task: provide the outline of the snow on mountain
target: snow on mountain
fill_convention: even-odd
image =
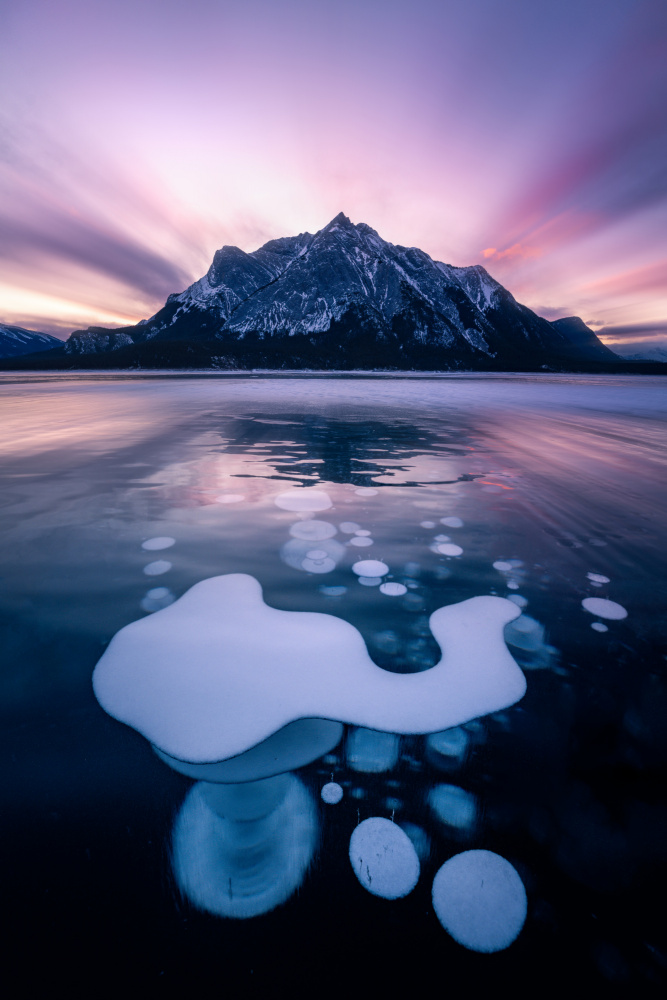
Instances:
[[[548,363],[554,358],[614,358],[589,330],[583,338],[544,320],[518,302],[479,265],[459,268],[435,261],[422,250],[392,245],[365,223],[354,225],[342,212],[319,232],[273,240],[250,254],[230,245],[217,250],[208,273],[181,293],[170,295],[164,307],[154,316],[136,326],[113,331],[94,328],[72,334],[64,349],[71,355],[106,352],[151,341],[178,341],[214,345],[218,354],[236,358],[241,367],[289,363],[299,366],[421,367],[446,368]]]
[[[19,327],[0,324],[0,358],[16,357],[49,350],[63,346],[63,342],[57,338],[40,332],[27,330]]]

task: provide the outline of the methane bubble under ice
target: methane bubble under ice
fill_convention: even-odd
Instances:
[[[343,789],[341,785],[333,781],[324,785],[321,791],[321,797],[324,802],[328,804],[336,804],[340,802],[343,797]]]
[[[142,544],[142,549],[149,551],[154,551],[166,549],[174,545],[176,540],[172,537],[166,536],[159,536],[145,540]]]
[[[380,585],[380,591],[387,596],[403,596],[407,591],[406,586],[397,582],[388,582]]]
[[[109,714],[141,732],[155,747],[184,762],[216,762],[244,753],[289,723],[304,718],[330,719],[382,732],[414,734],[436,732],[511,706],[525,694],[526,679],[504,643],[503,627],[521,613],[515,605],[499,597],[481,596],[438,609],[429,618],[430,629],[443,654],[437,665],[416,674],[395,674],[375,665],[358,630],[350,623],[329,614],[278,610],[264,604],[260,582],[247,574],[229,574],[200,581],[167,608],[125,626],[113,638],[94,670],[93,685],[98,701]]]
[[[603,633],[608,631],[608,626],[607,626],[600,622],[594,622],[590,625],[592,629],[598,632]]]
[[[290,534],[295,538],[310,541],[319,541],[333,537],[338,532],[335,526],[327,522],[319,520],[311,519],[312,520],[298,521],[290,527]]]
[[[341,522],[339,526],[341,531],[346,534],[354,534],[361,527],[356,522],[346,521],[345,522]]]
[[[475,825],[477,817],[477,808],[475,796],[456,785],[440,784],[429,791],[428,800],[430,807],[441,822],[462,832],[470,832]]]
[[[467,949],[483,953],[491,953],[503,950],[514,942],[523,928],[527,911],[527,899],[523,883],[513,866],[498,854],[485,850],[471,850],[456,855],[448,860],[438,871],[433,882],[432,895],[434,909],[441,924],[456,941]]]
[[[399,753],[399,739],[394,733],[384,732],[359,727],[351,730],[348,736],[346,747],[346,758],[349,768],[361,773],[383,773],[391,770],[397,764]]]
[[[453,543],[442,543],[437,546],[437,551],[441,554],[449,556],[461,556],[464,550],[459,546]]]
[[[357,575],[361,577],[381,577],[389,572],[389,568],[384,562],[377,560],[362,560],[353,564],[352,571]]]
[[[621,620],[626,618],[628,614],[627,610],[621,605],[615,602],[606,599],[593,597],[582,600],[582,605],[587,612],[602,618],[609,620]]]
[[[420,871],[419,858],[410,838],[398,825],[383,817],[372,817],[357,825],[350,838],[349,855],[352,867],[361,885],[372,894],[387,899],[396,899],[408,895],[417,883]]]
[[[462,519],[456,516],[448,516],[440,519],[440,523],[451,528],[460,528],[464,526]]]
[[[610,582],[609,578],[601,574],[591,573],[593,572],[587,572],[587,577],[593,584],[599,585],[606,584]]]
[[[280,508],[287,511],[298,512],[319,511],[329,509],[332,505],[332,500],[326,492],[311,488],[301,488],[284,492],[274,497],[274,503]]]
[[[348,544],[352,546],[359,547],[366,547],[371,546],[373,542],[372,538],[363,536],[359,537],[355,535],[355,536],[350,539]]]
[[[326,573],[332,571],[345,554],[345,548],[333,538],[320,538],[316,548],[311,540],[297,537],[291,539],[282,546],[280,552],[280,559],[292,568],[313,573]],[[311,522],[298,522],[305,525]],[[319,554],[313,557],[314,552]]]
[[[169,571],[172,567],[172,563],[166,560],[157,560],[144,566],[143,573],[148,576],[156,576],[161,575]]]

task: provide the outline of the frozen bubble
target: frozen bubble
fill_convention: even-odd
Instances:
[[[601,598],[590,597],[582,600],[582,605],[587,612],[602,618],[609,620],[621,620],[626,618],[628,613],[626,609],[621,605],[615,602]]]
[[[439,543],[445,543],[451,541],[451,540],[450,536],[442,534],[438,534],[440,535],[435,536],[435,541]]]
[[[348,534],[353,534],[361,528],[356,522],[346,521],[339,525],[341,532]]]
[[[152,551],[167,549],[175,544],[175,539],[168,536],[159,536],[147,540],[142,543],[142,549]]]
[[[431,843],[427,833],[420,827],[415,824],[408,822],[402,822],[400,826],[410,839],[421,862],[428,860],[431,850]]]
[[[320,592],[326,596],[333,597],[337,597],[341,596],[347,592],[347,586],[325,586],[323,585],[319,587]]]
[[[420,526],[427,529],[431,529],[435,527],[435,522],[426,520],[427,521],[424,521],[420,522]]]
[[[389,567],[383,562],[376,560],[362,560],[353,564],[352,571],[357,575],[361,577],[374,577],[383,576],[389,572]]]
[[[444,543],[437,546],[437,551],[441,554],[449,556],[461,556],[464,550],[459,546],[453,543]]]
[[[357,536],[362,537],[367,537],[371,535],[371,531],[366,529],[358,529],[353,533]]]
[[[172,567],[172,563],[166,560],[157,560],[146,565],[143,569],[143,573],[148,576],[154,576],[161,575],[169,571]]]
[[[446,784],[440,784],[431,789],[428,796],[429,805],[433,811],[442,822],[461,831],[468,831],[474,826],[477,814],[476,799],[472,794],[457,786]]]
[[[383,805],[386,810],[391,813],[397,812],[402,809],[404,804],[402,800],[395,797],[387,797],[384,801]]]
[[[609,578],[603,575],[589,572],[586,577],[592,582],[599,585],[606,584],[610,582]]]
[[[399,751],[399,737],[395,734],[361,727],[357,727],[349,731],[346,747],[346,757],[348,765],[355,771],[363,773],[383,773],[391,770],[397,764]]]
[[[508,560],[508,564],[514,569],[522,568],[524,564],[522,560],[515,558]]]
[[[541,648],[544,640],[544,627],[536,620],[530,616],[523,614],[505,627],[505,641],[518,648],[528,651],[535,651]]]
[[[327,509],[332,506],[332,501],[328,494],[324,491],[311,488],[303,488],[286,491],[276,496],[273,501],[279,508],[289,511],[318,511]]]
[[[360,787],[351,788],[350,795],[353,799],[360,800],[366,798],[366,793],[364,789]]]
[[[382,582],[382,577],[372,577],[360,576],[357,581],[362,585],[371,587],[380,585]]]
[[[367,547],[373,544],[373,539],[366,537],[359,537],[355,535],[354,537],[350,539],[349,544],[356,547]]]
[[[407,576],[412,577],[418,577],[421,572],[421,567],[419,563],[410,561],[406,563],[404,567],[404,571]]]
[[[455,855],[440,868],[435,877],[432,892],[434,910],[443,927],[458,943],[471,950],[484,953],[491,953],[505,949],[514,942],[523,928],[527,911],[527,899],[523,883],[513,866],[501,856],[487,850],[472,850]]]
[[[356,827],[350,839],[349,854],[351,864],[356,875],[363,887],[373,894],[386,899],[396,899],[406,896],[416,885],[419,877],[420,865],[416,851],[408,835],[396,824],[385,818],[373,817],[365,820]]]
[[[380,591],[387,596],[401,596],[406,593],[407,589],[404,585],[396,582],[388,582],[380,585]]]
[[[337,532],[336,526],[324,521],[312,519],[295,522],[290,528],[290,535],[296,538],[309,541],[318,541],[333,537]]]
[[[592,538],[588,540],[590,544],[597,547],[604,547],[607,545],[606,541],[596,538]]]
[[[306,557],[311,560],[321,560],[327,558],[327,552],[322,549],[312,549],[307,552]]]
[[[159,600],[165,598],[171,594],[169,588],[165,587],[157,587],[151,589],[147,592],[146,597],[152,600]]]
[[[429,735],[427,739],[427,747],[432,751],[442,757],[458,761],[462,760],[466,753],[470,740],[470,736],[465,730],[460,727],[455,727],[440,732]]]
[[[333,539],[320,539],[318,547],[314,549],[311,541],[306,539],[292,538],[280,548],[280,559],[292,568],[309,572],[330,572],[345,554],[345,547]],[[316,552],[320,555],[318,559],[313,559],[311,553]]]
[[[321,797],[324,802],[328,804],[336,804],[340,802],[343,796],[343,789],[340,784],[334,782],[326,783],[321,790]]]
[[[513,568],[511,562],[505,561],[500,560],[493,563],[493,568],[501,572],[510,572]]]
[[[515,580],[508,580],[507,585],[508,589],[514,590],[518,590],[520,586],[520,584]]]
[[[454,516],[449,516],[440,519],[440,523],[448,527],[453,528],[460,528],[464,526],[464,523],[461,518]]]
[[[528,605],[528,600],[522,595],[517,594],[513,594],[506,598],[520,608],[524,608]]]
[[[217,503],[226,504],[231,504],[241,502],[245,499],[245,495],[234,493],[225,493],[215,498]]]
[[[327,573],[336,568],[336,560],[327,557],[322,559],[305,558],[301,563],[301,567],[304,571],[312,573]]]
[[[362,496],[373,496],[377,494],[379,490],[372,488],[366,488],[362,487],[355,490],[355,494]]]
[[[592,629],[598,632],[607,632],[609,627],[600,622],[594,622],[590,625]]]
[[[175,597],[168,587],[157,587],[148,590],[146,594],[140,603],[140,607],[145,611],[149,613],[153,613],[169,606],[175,601]]]

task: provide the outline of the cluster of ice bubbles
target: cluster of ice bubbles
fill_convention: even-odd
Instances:
[[[140,603],[141,610],[152,613],[167,607],[175,601],[175,596],[168,587],[156,587],[148,590]],[[172,547],[175,543],[175,539],[170,536],[156,536],[143,541],[141,547],[144,551],[153,552],[165,550]],[[151,562],[144,566],[143,571],[144,575],[151,577],[160,576],[170,571],[173,563],[162,558]]]
[[[628,613],[626,609],[618,603],[604,598],[590,597],[582,600],[582,607],[589,613],[605,620],[622,620],[626,618]],[[591,586],[596,587],[601,587],[611,582],[607,576],[589,571],[586,576]],[[591,624],[591,629],[602,633],[608,631],[608,626],[598,620]]]
[[[525,576],[524,562],[516,557],[508,560],[495,560],[492,567],[504,576],[506,585],[509,590],[519,590],[521,583]]]
[[[437,554],[444,555],[450,557],[460,557],[463,553],[463,548],[459,545],[453,542],[449,535],[441,534],[435,536],[430,546],[431,550]],[[448,516],[439,519],[439,523],[451,528],[457,529],[463,527],[464,523],[462,519],[456,516]],[[421,522],[421,526],[425,528],[432,529],[436,527],[436,522],[428,520]]]

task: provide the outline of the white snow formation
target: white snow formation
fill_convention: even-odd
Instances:
[[[627,610],[621,605],[615,602],[606,599],[593,597],[582,600],[582,605],[587,612],[602,618],[609,620],[621,620],[626,618],[628,614]]]
[[[371,893],[386,899],[396,899],[408,895],[417,883],[420,871],[419,859],[410,838],[400,827],[389,820],[381,817],[373,817],[365,820],[356,827],[350,839],[349,854],[351,865],[361,885]]]
[[[114,636],[95,669],[92,684],[99,702],[109,714],[133,727],[169,755],[190,762],[221,761],[244,752],[289,723],[302,718],[322,718],[389,732],[414,734],[436,732],[515,704],[527,688],[524,675],[510,654],[503,639],[503,627],[521,613],[513,603],[498,597],[480,596],[436,610],[430,617],[430,628],[443,653],[438,665],[415,674],[398,674],[381,669],[371,660],[362,636],[351,623],[323,613],[282,611],[265,605],[259,581],[246,574],[229,574],[200,581],[169,607],[127,625]]]
[[[514,867],[498,854],[485,850],[471,850],[456,855],[448,860],[438,871],[433,882],[432,897],[435,912],[442,925],[456,941],[465,947],[476,952],[489,953],[500,951],[512,944],[523,928],[527,911],[527,901],[524,886]]]

